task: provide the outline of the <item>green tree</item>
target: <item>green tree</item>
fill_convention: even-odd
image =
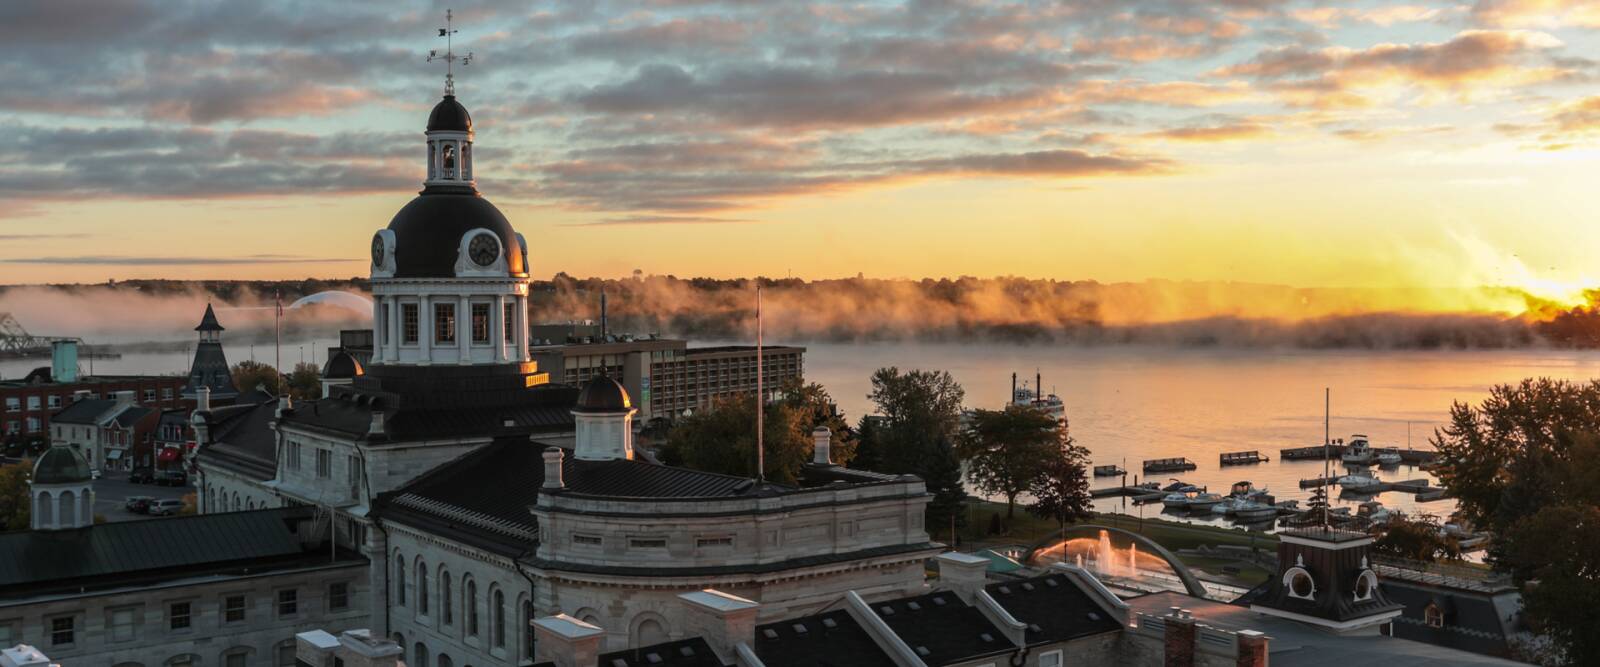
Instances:
[[[276,394],[280,389],[278,373],[272,366],[251,360],[245,360],[234,364],[230,372],[234,386],[241,392],[247,392],[255,389],[260,386]]]
[[[1065,428],[1048,414],[1026,406],[1011,405],[1001,411],[979,410],[974,412],[969,428],[963,435],[958,453],[968,464],[970,476],[979,490],[985,493],[1002,495],[1007,498],[1007,521],[1013,518],[1017,496],[1033,488],[1041,476],[1046,462],[1071,444]]]
[[[1047,456],[1040,463],[1041,470],[1029,490],[1036,500],[1027,507],[1027,511],[1037,517],[1055,519],[1061,527],[1092,516],[1092,501],[1087,470],[1089,466],[1089,453],[1087,449],[1076,444],[1065,423],[1059,425],[1061,446],[1059,454]]]
[[[830,444],[830,455],[833,462],[842,466],[850,465],[856,454],[858,440],[854,431],[837,408],[836,404],[823,386],[816,383],[808,383],[799,378],[790,378],[780,388],[781,402],[793,407],[799,414],[808,433],[820,426],[827,427],[832,433]]]
[[[869,394],[883,420],[883,429],[875,435],[881,461],[878,471],[892,473],[912,473],[926,477],[925,465],[933,459],[932,450],[941,439],[955,441],[958,435],[964,391],[948,372],[913,370],[903,373],[896,367],[885,367],[875,371],[871,379],[872,390]]]
[[[1460,550],[1456,540],[1445,536],[1441,532],[1439,522],[1435,518],[1428,516],[1412,517],[1396,510],[1381,529],[1381,534],[1373,545],[1375,551],[1399,558],[1433,563],[1440,558],[1460,558]]]
[[[288,389],[292,398],[306,400],[321,398],[321,376],[320,369],[317,365],[305,362],[297,363],[287,380]]]
[[[24,459],[17,463],[0,466],[0,530],[9,531],[28,529],[30,525],[30,492],[28,483],[33,465],[33,460]]]
[[[709,408],[677,421],[669,432],[661,453],[664,462],[697,470],[754,478],[756,469],[755,397],[752,393],[719,399]],[[765,477],[770,481],[788,484],[797,483],[800,469],[811,457],[812,443],[808,424],[801,412],[781,402],[767,404],[764,419]]]
[[[1512,528],[1502,539],[1506,544],[1502,552],[1506,559],[1518,564],[1517,569],[1526,582],[1522,590],[1525,614],[1534,630],[1554,640],[1567,665],[1600,665],[1600,616],[1594,613],[1595,602],[1600,596],[1600,514],[1600,505],[1569,503],[1542,509],[1529,519]]]
[[[856,431],[856,446],[851,466],[860,470],[879,471],[884,469],[882,450],[884,449],[883,437],[886,433],[882,417],[878,415],[864,415],[860,421]]]
[[[956,453],[954,445],[947,439],[942,439],[935,444],[930,459],[925,467],[924,480],[933,496],[926,507],[924,526],[931,535],[942,535],[953,527],[958,529],[967,525],[966,506],[967,497],[962,476],[961,462]],[[956,547],[956,535],[951,535],[950,547]]]

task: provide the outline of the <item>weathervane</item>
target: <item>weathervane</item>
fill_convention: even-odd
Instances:
[[[438,59],[447,62],[447,73],[444,94],[454,96],[453,69],[455,61],[459,60],[463,66],[469,65],[474,55],[470,52],[462,57],[453,53],[453,35],[458,31],[452,28],[452,11],[448,8],[446,13],[447,23],[446,27],[438,29],[438,36],[447,38],[447,48],[444,54],[440,54],[436,49],[430,51],[427,61],[431,63]]]

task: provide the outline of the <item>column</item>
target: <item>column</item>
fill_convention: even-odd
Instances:
[[[374,338],[374,352],[373,361],[380,364],[384,361],[385,353],[384,345],[387,341],[387,333],[384,329],[383,321],[381,316],[384,299],[375,295],[373,302],[373,323],[372,330]]]
[[[490,320],[491,328],[491,340],[494,345],[494,361],[503,363],[506,359],[506,341],[504,335],[505,328],[504,315],[505,295],[496,295],[491,310]]]
[[[515,327],[515,342],[516,346],[512,358],[519,362],[526,362],[529,357],[529,330],[527,322],[527,295],[517,295],[514,317]]]
[[[458,299],[456,322],[456,333],[459,352],[458,364],[466,365],[471,363],[471,352],[470,348],[472,335],[471,306],[469,297],[461,295]]]
[[[435,334],[433,324],[432,304],[429,296],[425,295],[419,297],[419,333],[418,337],[420,358],[418,364],[425,365],[431,363],[431,345]]]
[[[401,316],[401,307],[399,298],[395,296],[386,296],[385,300],[388,310],[389,317],[387,323],[387,331],[385,339],[387,350],[386,358],[391,362],[399,362],[399,323]]]

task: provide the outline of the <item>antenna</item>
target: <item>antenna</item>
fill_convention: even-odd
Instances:
[[[1329,493],[1330,457],[1331,434],[1330,423],[1331,401],[1331,388],[1325,387],[1325,435],[1324,456],[1325,468],[1322,488],[1324,493],[1324,501],[1322,509],[1322,522],[1324,531],[1329,530],[1329,506],[1331,502],[1331,493]]]
[[[757,337],[756,346],[757,404],[756,408],[758,480],[765,482],[764,465],[764,407],[765,399],[764,392],[763,333],[761,303],[761,287],[758,282],[756,292],[756,319]]]
[[[441,54],[436,50],[430,50],[427,60],[430,64],[436,60],[445,60],[447,67],[447,75],[445,81],[445,95],[454,96],[453,71],[453,66],[458,59],[463,66],[469,65],[474,55],[470,52],[459,56],[453,53],[453,35],[459,31],[453,28],[453,11],[448,8],[446,14],[447,20],[446,27],[438,29],[438,36],[446,38],[447,46],[445,53]]]

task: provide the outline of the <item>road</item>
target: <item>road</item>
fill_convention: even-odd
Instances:
[[[126,473],[122,473],[110,473],[93,483],[96,500],[94,513],[103,516],[107,522],[133,521],[160,518],[128,511],[124,506],[127,496],[150,496],[158,499],[171,498],[180,498],[191,491],[192,487],[178,487],[128,483]]]

